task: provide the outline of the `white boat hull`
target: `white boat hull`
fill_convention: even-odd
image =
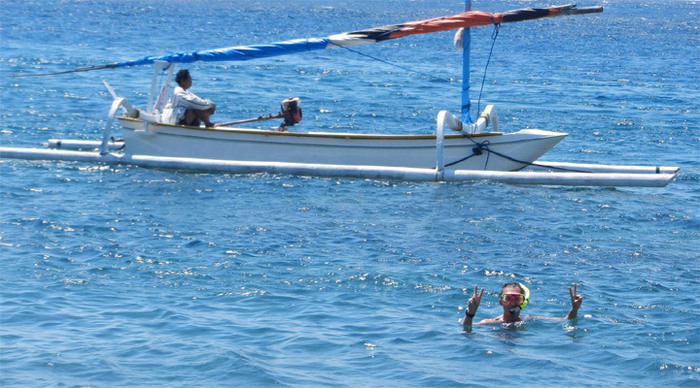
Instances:
[[[222,128],[210,129],[147,122],[126,117],[119,117],[123,130],[125,154],[241,161],[344,165],[351,166],[375,166],[421,168],[436,168],[436,135],[366,135],[342,133],[308,133],[282,132],[253,129]],[[445,168],[463,170],[517,171],[536,160],[568,135],[564,133],[528,129],[513,133],[488,133],[469,135],[448,135],[444,138],[442,150]]]

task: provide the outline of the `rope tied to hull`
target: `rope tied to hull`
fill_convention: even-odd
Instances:
[[[448,167],[456,165],[476,156],[480,156],[486,152],[486,160],[484,164],[484,170],[486,170],[491,154],[493,154],[503,158],[523,165],[522,168],[530,166],[562,171],[568,172],[591,173],[591,171],[571,169],[562,167],[550,166],[533,162],[529,162],[517,159],[491,149],[490,146],[490,141],[478,142],[474,141],[470,136],[465,135],[466,138],[473,142],[475,146],[472,149],[472,154],[450,163],[446,163],[444,167]]]
[[[474,143],[475,147],[472,148],[472,154],[453,162],[445,164],[445,167],[449,167],[458,164],[475,156],[479,156],[486,152],[487,152],[487,158],[485,163],[485,167],[488,163],[490,153],[495,151],[491,151],[489,147],[490,143],[489,141],[480,142],[476,142],[468,136],[464,136]]]

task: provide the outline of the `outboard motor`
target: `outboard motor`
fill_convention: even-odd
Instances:
[[[302,120],[302,110],[300,106],[300,99],[297,97],[291,97],[282,101],[281,110],[282,115],[284,119],[284,123],[283,126],[293,126],[298,123]]]

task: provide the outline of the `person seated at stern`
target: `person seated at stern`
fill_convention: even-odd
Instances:
[[[529,289],[521,283],[505,283],[502,288],[499,299],[499,303],[503,308],[503,312],[500,316],[490,319],[485,319],[473,324],[485,324],[501,322],[506,323],[512,323],[524,320],[536,319],[565,320],[576,319],[578,311],[582,303],[582,296],[577,293],[577,285],[573,283],[573,289],[569,286],[569,292],[571,303],[571,309],[565,317],[561,318],[555,318],[536,316],[520,316],[520,312],[527,305],[530,295]],[[480,304],[484,289],[477,293],[479,287],[475,284],[473,296],[469,299],[464,319],[462,322],[465,327],[471,326],[476,312]]]
[[[176,75],[175,79],[178,85],[173,92],[172,102],[173,114],[176,119],[176,123],[180,125],[193,126],[199,127],[202,121],[206,127],[211,128],[215,126],[208,118],[215,113],[216,107],[210,100],[201,98],[187,90],[192,86],[192,79],[187,69],[181,69]]]

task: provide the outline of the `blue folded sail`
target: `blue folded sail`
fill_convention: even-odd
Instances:
[[[497,13],[490,13],[478,11],[467,11],[459,14],[384,26],[333,35],[323,38],[299,39],[268,44],[238,46],[209,50],[177,52],[161,56],[145,56],[134,60],[100,65],[82,67],[70,70],[48,73],[15,75],[22,76],[52,75],[103,69],[152,64],[156,60],[174,63],[189,63],[199,61],[240,61],[340,47],[344,47],[367,43],[371,43],[413,35],[495,24],[523,21],[548,17],[602,12],[602,7],[590,7],[578,9],[574,3],[568,5],[536,9],[530,8]]]
[[[131,61],[127,61],[114,64],[114,67],[118,67],[144,65],[152,64],[156,60],[174,63],[188,63],[200,61],[239,61],[256,59],[275,56],[294,54],[309,51],[326,49],[329,41],[327,38],[312,38],[310,39],[300,39],[280,42],[269,44],[264,44],[244,46],[238,46],[209,50],[182,52],[177,52],[162,56],[147,56]]]

